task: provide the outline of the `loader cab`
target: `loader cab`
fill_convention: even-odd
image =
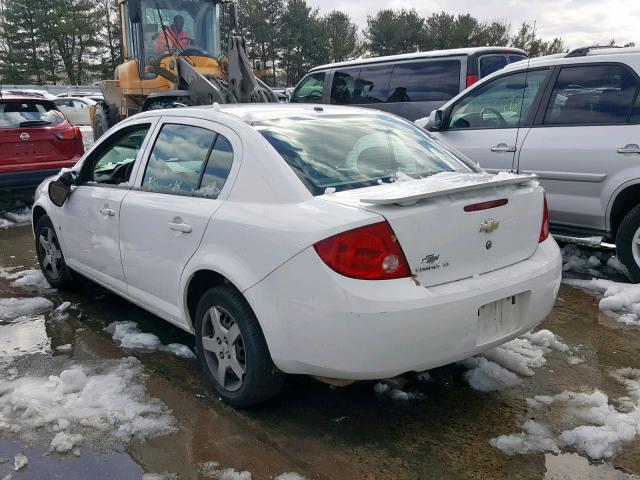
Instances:
[[[141,79],[152,79],[157,75],[144,70],[146,66],[158,67],[162,59],[177,52],[183,52],[187,55],[214,58],[221,56],[219,17],[219,3],[212,0],[121,0],[121,10],[123,30],[125,59],[137,61]]]

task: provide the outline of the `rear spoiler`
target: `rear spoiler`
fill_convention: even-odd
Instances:
[[[434,198],[458,193],[508,185],[516,185],[537,186],[536,175],[518,175],[500,171],[497,175],[489,174],[443,172],[423,179],[402,181],[338,193],[334,195],[356,198],[363,203],[378,205],[386,205],[397,204],[406,206],[415,204],[419,200]]]

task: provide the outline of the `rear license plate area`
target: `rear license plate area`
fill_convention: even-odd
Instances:
[[[482,345],[505,336],[517,330],[521,324],[520,311],[524,298],[524,294],[516,294],[481,306],[478,310],[478,333],[477,344]]]

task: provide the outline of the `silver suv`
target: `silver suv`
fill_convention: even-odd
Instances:
[[[511,171],[537,174],[547,193],[552,231],[558,237],[583,243],[598,244],[603,240],[616,244],[617,255],[630,279],[640,283],[640,97],[640,48],[600,48],[592,47],[575,50],[569,53],[538,58],[506,66],[458,95],[419,123],[489,171]]]

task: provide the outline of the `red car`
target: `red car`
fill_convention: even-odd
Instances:
[[[52,101],[34,97],[5,95],[0,98],[0,190],[23,190],[35,187],[44,179],[57,173],[61,168],[73,166],[84,153],[84,147],[80,130],[69,122]]]

